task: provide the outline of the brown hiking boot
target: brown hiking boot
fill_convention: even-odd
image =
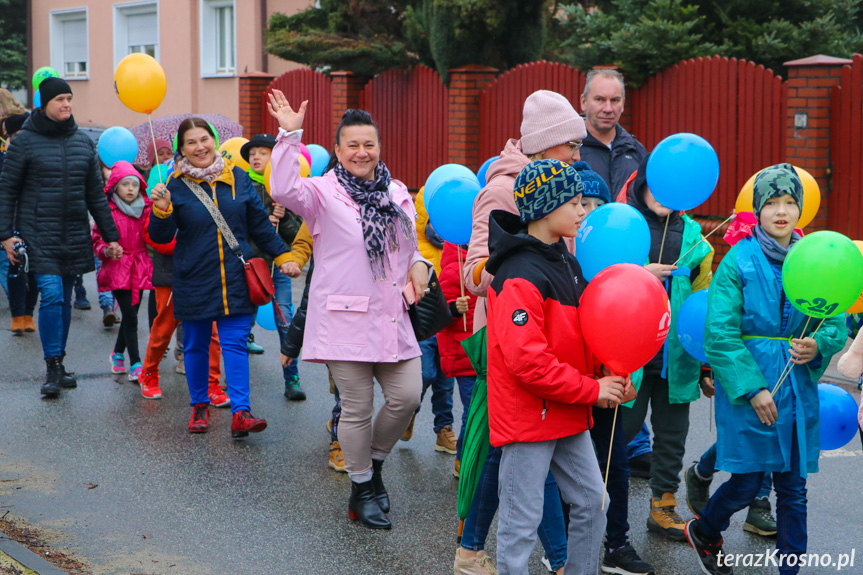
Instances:
[[[328,466],[332,469],[338,472],[346,472],[346,466],[342,450],[338,441],[333,441],[330,443],[329,454],[329,461]]]
[[[407,428],[403,433],[400,438],[401,441],[408,441],[412,438],[414,426],[416,415],[416,413],[414,413]]]
[[[23,316],[19,316],[17,317],[12,317],[11,322],[11,331],[16,335],[20,335],[24,333],[24,327]]]
[[[444,452],[455,455],[457,452],[457,439],[454,433],[451,425],[447,425],[438,432],[435,447],[435,451]]]
[[[663,493],[661,498],[651,497],[651,508],[647,523],[648,529],[663,536],[668,539],[675,541],[686,541],[685,528],[686,524],[676,511],[676,500],[674,494],[670,493]]]

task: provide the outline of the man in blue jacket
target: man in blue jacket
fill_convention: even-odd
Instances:
[[[588,136],[582,140],[581,158],[606,181],[614,200],[632,173],[636,171],[647,153],[645,147],[620,125],[619,121],[624,109],[625,97],[625,89],[623,75],[612,69],[596,69],[588,72],[584,92],[581,98],[581,106],[584,111]]]

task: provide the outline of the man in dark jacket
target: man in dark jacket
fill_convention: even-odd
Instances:
[[[68,84],[60,78],[48,78],[39,85],[43,107],[35,110],[9,147],[0,180],[0,239],[10,261],[16,263],[20,259],[15,246],[25,241],[31,271],[35,273],[41,297],[38,326],[47,368],[47,380],[40,390],[45,397],[57,397],[62,387],[76,387],[76,380],[62,368],[71,317],[71,297],[75,275],[94,271],[94,260],[88,212],[92,215],[100,232],[109,245],[106,254],[118,260],[122,255],[118,232],[105,196],[95,147],[90,138],[78,130],[72,114],[72,92]],[[13,236],[13,226],[20,231],[20,238]]]
[[[584,92],[581,98],[581,105],[584,110],[588,135],[584,138],[581,150],[581,159],[589,164],[607,183],[611,192],[611,197],[615,198],[631,174],[637,170],[643,158],[647,156],[646,148],[620,125],[619,121],[624,109],[625,91],[623,76],[615,70],[607,69],[597,69],[588,73]]]

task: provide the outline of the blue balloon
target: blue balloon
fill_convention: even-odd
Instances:
[[[34,97],[33,101],[34,109],[39,108],[41,108],[41,95],[40,90],[37,89],[35,93],[34,92]]]
[[[322,176],[326,168],[330,161],[331,157],[327,150],[321,146],[316,144],[310,144],[307,147],[311,156],[311,177]]]
[[[276,331],[277,327],[274,315],[272,300],[270,302],[263,306],[258,307],[256,315],[256,323],[262,328],[269,331]]]
[[[650,232],[644,216],[631,206],[621,203],[611,203],[599,207],[590,213],[582,222],[575,240],[576,249],[575,253],[585,278],[589,281],[599,272],[613,265],[621,263],[632,263],[640,266],[647,263],[650,249]]]
[[[429,210],[430,202],[435,193],[442,183],[459,178],[463,178],[472,179],[478,182],[476,175],[468,168],[459,164],[446,164],[437,168],[431,173],[426,181],[423,196],[425,206],[427,211]],[[438,227],[433,225],[437,231]]]
[[[487,183],[486,178],[486,174],[488,169],[493,162],[497,160],[501,156],[494,156],[494,157],[487,159],[482,165],[477,173],[477,177],[479,181],[481,187],[485,187]]]
[[[646,170],[648,187],[656,200],[664,206],[676,210],[690,210],[700,205],[710,197],[717,185],[719,174],[719,162],[717,154],[709,142],[700,136],[689,133],[679,133],[663,139],[654,149],[650,155]]]
[[[456,178],[447,180],[439,185],[431,201],[427,206],[430,221],[434,229],[444,240],[457,245],[469,244],[472,228],[473,203],[481,188],[475,176],[471,173],[469,178]]]
[[[841,448],[848,444],[857,435],[858,429],[857,417],[858,407],[855,400],[847,391],[833,384],[818,383],[818,391],[820,407],[821,450],[832,450]]]
[[[708,290],[704,289],[694,293],[681,305],[677,318],[677,334],[682,347],[693,357],[704,363],[708,363],[704,348],[704,332],[708,308]]]
[[[138,143],[134,135],[131,131],[124,127],[114,126],[106,130],[99,138],[97,146],[99,157],[104,164],[111,169],[117,161],[126,161],[130,163],[134,162],[138,154]]]
[[[169,176],[171,173],[169,166],[162,164],[153,165],[147,180],[147,191],[148,197],[151,190],[159,183],[166,184]]]

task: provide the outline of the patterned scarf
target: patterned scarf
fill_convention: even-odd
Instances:
[[[400,248],[397,224],[405,238],[415,247],[417,243],[414,223],[400,207],[391,201],[388,188],[391,179],[389,171],[383,162],[379,162],[375,170],[375,176],[373,180],[360,179],[350,173],[340,164],[336,164],[334,171],[339,182],[355,202],[359,205],[363,233],[374,281],[385,280],[387,271],[391,269],[388,253],[396,251]]]
[[[188,177],[201,181],[206,181],[212,185],[222,172],[225,166],[225,162],[221,155],[217,153],[215,161],[209,166],[205,168],[199,168],[194,166],[185,158],[180,159],[176,164],[176,168]]]

